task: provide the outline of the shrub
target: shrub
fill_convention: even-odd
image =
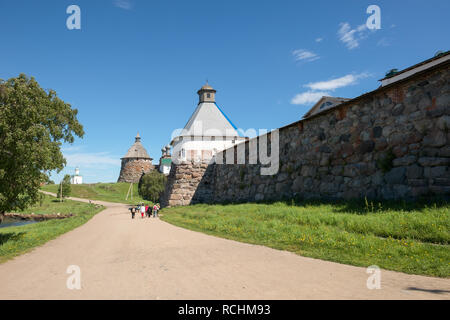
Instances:
[[[142,176],[139,182],[138,189],[139,195],[146,200],[151,200],[149,201],[157,202],[160,196],[164,190],[166,181],[167,180],[166,176],[159,172],[154,170]]]
[[[62,188],[60,185],[58,188],[57,197],[60,198],[61,198],[61,189],[62,191],[62,197],[64,198],[70,196],[71,190],[71,179],[70,175],[66,174],[63,179],[61,183],[62,184]]]

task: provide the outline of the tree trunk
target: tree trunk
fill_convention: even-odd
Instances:
[[[0,224],[2,224],[4,219],[5,213],[6,212],[0,212]]]

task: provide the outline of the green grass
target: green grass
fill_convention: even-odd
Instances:
[[[144,202],[148,203],[138,195],[138,184],[133,184],[133,200],[131,200],[129,196],[128,200],[125,200],[130,184],[128,183],[100,183],[94,184],[71,185],[71,197],[83,198],[93,200],[97,200],[111,202],[130,204],[135,204]],[[46,185],[41,188],[42,190],[55,193],[56,195],[59,185]]]
[[[278,249],[291,251],[304,256],[359,266],[377,265],[381,268],[415,274],[443,277],[450,277],[450,205],[446,203],[428,205],[417,203],[387,203],[381,204],[349,202],[332,203],[306,202],[302,204],[290,204],[283,202],[271,204],[196,205],[187,207],[166,208],[162,210],[162,219],[175,225],[221,237],[254,244],[259,244]]]
[[[62,214],[66,214],[79,212],[88,206],[84,203],[76,201],[72,201],[65,199],[62,203],[54,197],[48,195],[44,195],[43,201],[32,206],[22,211],[16,211],[15,213],[31,214],[32,213],[45,215],[46,214],[54,214],[58,213]]]
[[[104,209],[104,207],[91,204],[67,200],[62,203],[58,202],[52,197],[46,196],[42,205],[36,205],[24,211],[23,213],[29,213],[33,212],[37,214],[74,213],[74,217],[58,220],[52,220],[21,226],[0,228],[0,264],[14,257],[29,251],[34,248],[43,244],[85,223],[97,213]]]

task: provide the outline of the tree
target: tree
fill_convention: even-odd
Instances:
[[[83,128],[77,119],[78,109],[72,109],[71,105],[58,98],[55,91],[42,89],[33,77],[30,78],[22,74],[15,78],[4,80],[0,79],[0,223],[3,218],[5,212],[17,209],[21,210],[39,201],[39,192],[40,184],[48,180],[48,173],[53,170],[60,172],[64,167],[66,162],[60,150],[62,142],[73,143],[75,135],[81,138],[84,134]]]
[[[148,173],[142,176],[139,182],[138,189],[139,195],[145,199],[150,201],[157,202],[160,196],[164,190],[166,181],[167,180],[166,176],[156,170],[153,170]]]
[[[57,198],[64,198],[70,196],[71,190],[71,179],[70,175],[66,174],[58,187]],[[61,190],[62,192],[62,197],[61,194]]]
[[[48,185],[53,185],[56,183],[54,181],[49,178],[51,177],[47,177],[47,179],[44,183]]]

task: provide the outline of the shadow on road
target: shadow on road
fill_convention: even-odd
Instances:
[[[432,289],[426,289],[414,287],[410,287],[405,290],[415,291],[428,292],[426,293],[441,294],[450,293],[450,290]]]

